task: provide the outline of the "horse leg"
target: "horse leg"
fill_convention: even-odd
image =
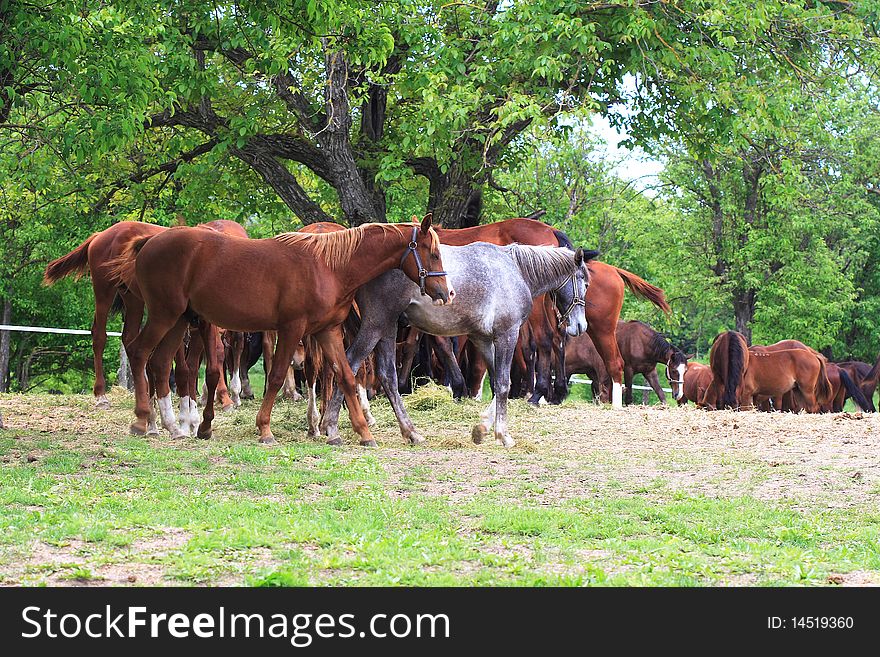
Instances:
[[[242,402],[242,380],[240,370],[240,365],[244,348],[244,334],[240,332],[229,332],[229,351],[227,357],[228,366],[231,373],[231,378],[229,386],[230,395],[233,403],[236,408],[240,407]]]
[[[616,339],[616,324],[610,329],[601,327],[598,322],[594,321],[589,324],[588,333],[593,341],[594,345],[606,368],[606,377],[604,383],[611,391],[612,408],[619,410],[623,408],[622,397],[622,384],[624,365]]]
[[[535,371],[536,371],[534,392],[527,402],[537,405],[542,397],[549,402],[550,392],[550,380],[552,365],[552,359],[553,347],[552,340],[547,332],[548,326],[542,326],[537,341],[537,347]]]
[[[634,375],[634,371],[630,366],[626,365],[624,368],[624,405],[631,405],[633,402],[633,388],[632,390]]]
[[[136,420],[130,425],[130,432],[134,435],[144,435],[147,431],[151,413],[150,404],[150,384],[147,378],[146,366],[149,357],[168,332],[174,328],[180,316],[175,316],[165,313],[155,312],[148,319],[146,325],[127,346],[135,392],[135,410]],[[168,386],[167,376],[164,384]]]
[[[555,376],[553,389],[554,393],[552,403],[557,404],[561,404],[567,397],[569,393],[568,380],[568,376],[566,371],[565,354],[565,345],[568,338],[563,330],[560,335],[558,331],[554,341],[555,365]]]
[[[415,354],[418,349],[419,339],[422,333],[414,327],[411,327],[404,343],[398,376],[398,386],[404,383],[408,384]]]
[[[225,342],[222,338],[218,327],[211,325],[213,331],[217,333],[216,338],[211,340],[215,350],[214,356],[219,364],[220,370],[220,376],[217,383],[215,396],[209,398],[220,403],[222,411],[230,411],[235,408],[235,404],[233,400],[230,396],[230,391],[227,385],[226,378],[227,349]],[[208,347],[206,343],[206,357],[208,353]]]
[[[270,371],[266,379],[266,391],[256,418],[256,425],[260,435],[259,442],[263,444],[271,445],[277,442],[272,434],[270,425],[271,413],[278,393],[283,383],[294,352],[302,337],[303,327],[293,326],[284,331],[278,331],[278,339]]]
[[[186,318],[180,317],[173,327],[166,334],[159,343],[150,358],[149,363],[156,391],[161,421],[165,429],[171,433],[172,439],[186,438],[190,435],[188,430],[184,430],[184,425],[178,423],[173,410],[171,392],[169,382],[172,361],[176,354],[182,355],[182,339],[188,325]],[[188,382],[188,369],[184,358],[178,358],[175,376],[179,396],[186,393]],[[180,408],[184,409],[183,400]],[[186,404],[186,411],[190,407]]]
[[[446,373],[450,377],[453,396],[454,400],[459,400],[468,395],[468,391],[463,374],[453,351],[451,341],[448,337],[435,337],[436,350]]]
[[[116,292],[114,288],[99,291],[97,285],[93,283],[93,288],[95,300],[95,307],[91,331],[95,378],[93,389],[93,394],[95,398],[95,408],[107,411],[110,407],[110,402],[106,395],[106,382],[103,365],[103,354],[106,346],[107,336],[106,332],[109,310]]]
[[[307,437],[312,438],[316,438],[321,435],[319,427],[321,416],[317,404],[317,395],[316,388],[318,375],[316,359],[317,355],[314,350],[318,348],[314,341],[311,341],[304,364],[304,369],[307,382],[308,403],[307,410],[308,427]],[[288,368],[288,372],[285,378],[285,396],[290,376],[290,368]]]
[[[665,393],[660,384],[659,378],[655,368],[645,377],[651,387],[657,395],[661,404],[665,406],[667,405]],[[645,391],[646,395],[647,391]]]
[[[361,446],[376,446],[358,399],[354,376],[345,353],[341,326],[335,326],[320,332],[315,336],[320,344],[325,360],[333,365],[339,386],[343,392],[348,409],[352,427],[359,436]]]
[[[478,444],[482,443],[485,437],[493,426],[495,424],[497,408],[496,403],[497,395],[494,391],[497,390],[497,386],[493,389],[493,395],[489,404],[481,414],[479,423],[472,428],[472,439],[474,443]],[[495,381],[497,373],[495,370],[495,356],[493,343],[482,338],[476,339],[472,336],[471,339],[482,356],[485,360],[490,377]],[[508,391],[509,389],[509,379],[505,379],[508,381]]]
[[[270,372],[272,371],[275,347],[277,339],[277,331],[264,331],[262,335],[261,345],[263,354],[264,376],[264,396],[268,388],[268,380]]]
[[[516,345],[516,339],[518,335],[518,329],[496,337],[494,341],[495,363],[494,362],[495,378],[495,435],[497,443],[506,447],[512,447],[515,443],[514,439],[509,435],[507,428],[507,416],[508,396],[510,388],[510,377],[511,363]]]
[[[217,387],[222,377],[223,361],[224,352],[219,330],[215,325],[201,320],[199,324],[199,332],[203,341],[206,361],[205,383],[206,387],[206,403],[203,412],[202,421],[197,430],[196,434],[198,438],[206,440],[212,438],[212,422],[215,416],[214,406],[213,402],[217,394]]]

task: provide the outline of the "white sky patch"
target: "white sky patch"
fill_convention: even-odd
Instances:
[[[649,195],[653,195],[653,189],[659,182],[658,174],[663,170],[663,162],[648,155],[641,148],[629,149],[619,144],[628,138],[628,134],[620,131],[611,125],[607,118],[597,114],[592,116],[588,128],[589,132],[597,136],[606,146],[606,157],[616,163],[613,172],[624,180],[633,182],[635,187]]]

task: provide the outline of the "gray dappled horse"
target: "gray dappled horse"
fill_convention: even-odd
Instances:
[[[426,333],[443,336],[467,335],[485,359],[494,385],[494,397],[471,434],[475,442],[480,443],[494,424],[496,440],[508,448],[515,443],[507,432],[507,404],[510,385],[510,368],[521,325],[529,316],[534,298],[548,292],[552,294],[562,322],[566,319],[568,335],[577,336],[587,331],[584,301],[589,280],[586,262],[597,256],[599,252],[544,246],[499,246],[478,242],[460,247],[441,245],[441,256],[449,280],[456,291],[455,302],[445,307],[435,306],[398,269],[387,272],[361,287],[355,298],[361,313],[361,328],[347,352],[353,372],[357,371],[366,357],[375,349],[376,367],[382,386],[394,409],[403,437],[414,444],[424,441],[404,409],[398,390],[395,351],[398,318],[402,315],[414,326]],[[337,387],[321,419],[320,430],[330,444],[340,444],[337,422],[343,397]],[[317,428],[310,417],[310,435],[317,435]]]

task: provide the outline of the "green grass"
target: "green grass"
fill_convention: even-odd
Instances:
[[[169,584],[328,585],[606,585],[825,584],[830,574],[858,571],[880,574],[880,514],[869,490],[864,504],[835,509],[815,499],[769,501],[749,495],[714,496],[675,484],[663,473],[633,484],[619,471],[631,458],[612,451],[558,456],[551,442],[530,445],[519,427],[521,446],[509,452],[493,446],[399,447],[387,403],[374,403],[381,426],[391,427],[383,449],[365,450],[354,446],[338,449],[304,439],[303,405],[275,408],[282,445],[268,450],[253,442],[253,402],[225,421],[212,442],[133,439],[111,429],[83,433],[21,429],[0,430],[0,580],[23,584],[99,581]],[[425,398],[411,400],[416,425],[466,435],[480,403],[425,402]],[[721,462],[760,481],[766,467],[742,453]],[[688,463],[684,450],[664,465],[699,471],[707,460],[698,454]],[[574,474],[582,477],[559,497],[552,497],[557,478]],[[81,398],[35,398],[35,404],[69,404],[79,414]],[[517,403],[513,411],[527,423],[536,411]],[[608,413],[589,404],[574,405],[576,412]],[[472,472],[465,467],[472,461],[480,466]]]

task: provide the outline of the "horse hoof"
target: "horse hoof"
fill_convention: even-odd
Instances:
[[[278,444],[273,434],[265,437],[261,437],[259,440],[260,443],[267,446],[277,445]]]
[[[340,446],[343,444],[341,439],[337,435],[336,437],[328,438],[326,442],[326,444],[334,446]]]
[[[110,401],[106,397],[102,397],[97,399],[95,403],[95,408],[98,410],[110,410],[111,406]]]
[[[191,436],[187,433],[183,431],[178,431],[171,436],[172,440],[182,440],[190,437]]]
[[[131,424],[129,430],[129,434],[136,436],[142,436],[146,435],[147,431],[136,424]]]
[[[145,435],[151,437],[159,436],[160,434],[159,430],[156,428],[152,428],[148,429]]]
[[[426,440],[423,436],[416,432],[412,432],[409,436],[409,443],[412,445],[418,445],[426,442]]]
[[[222,407],[222,412],[227,413],[232,412],[236,407],[234,403],[229,404]]]
[[[487,433],[487,430],[481,425],[475,425],[472,431],[472,439],[475,444],[482,444],[483,440]]]
[[[204,440],[208,440],[212,438],[212,429],[208,429],[204,431],[198,429],[196,434],[198,438]]]
[[[377,445],[376,441],[371,439],[372,440],[360,441],[360,445],[363,447],[368,447],[373,448],[377,447]]]
[[[500,438],[496,438],[496,445],[502,446],[506,448],[512,448],[515,444],[515,440],[508,436]]]
[[[369,427],[373,427],[377,424],[377,420],[372,416],[368,416],[367,419],[367,423]]]

